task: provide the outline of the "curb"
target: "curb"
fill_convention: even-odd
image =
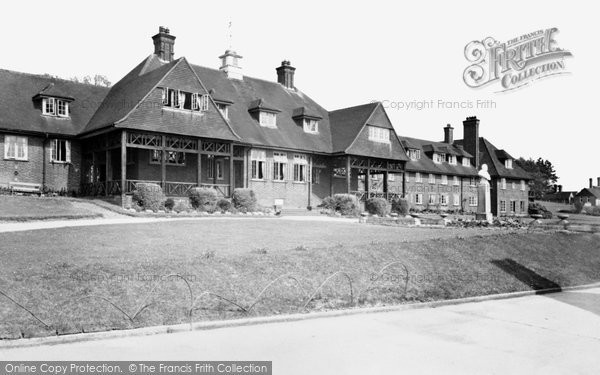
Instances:
[[[159,326],[113,331],[90,333],[82,333],[67,335],[25,339],[19,339],[12,341],[0,342],[0,349],[20,348],[47,345],[72,344],[99,340],[132,337],[139,337],[152,335],[178,333],[194,331],[250,326],[264,324],[282,323],[335,317],[388,312],[397,312],[433,308],[463,304],[516,298],[600,287],[600,282],[589,284],[559,288],[554,288],[514,292],[436,301],[375,307],[355,308],[302,314],[298,313],[286,315],[218,321],[199,322],[190,324],[186,323],[168,326]]]

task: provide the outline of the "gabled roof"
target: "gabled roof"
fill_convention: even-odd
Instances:
[[[357,136],[362,128],[374,111],[378,104],[379,103],[370,103],[337,110],[329,112],[329,116],[331,124],[333,152],[336,153],[341,152],[345,152]]]
[[[483,137],[480,137],[480,151],[481,155],[480,164],[487,163],[490,176],[513,179],[521,179],[528,180],[532,179],[531,175],[524,170],[518,165],[516,163],[512,163],[512,168],[506,168],[504,162],[499,157],[499,155],[503,157],[513,159],[505,151],[501,152],[490,142]]]
[[[477,169],[473,166],[467,167],[459,163],[456,165],[451,165],[448,163],[434,163],[433,159],[426,154],[433,150],[437,150],[444,153],[458,154],[462,152],[458,146],[445,143],[408,137],[399,137],[405,148],[417,149],[422,151],[421,156],[419,160],[409,160],[406,165],[406,171],[421,172],[436,174],[461,175],[461,176],[474,177],[478,175]],[[472,157],[469,153],[464,152],[467,157]]]
[[[264,111],[276,113],[280,112],[282,112],[273,105],[268,103],[264,100],[265,99],[260,98],[250,102],[248,109],[250,112],[257,111]]]
[[[297,89],[287,89],[279,83],[245,76],[240,80],[227,78],[224,72],[219,70],[196,65],[191,65],[200,80],[213,97],[232,102],[228,109],[229,123],[241,140],[248,143],[259,147],[276,148],[323,153],[331,153],[331,133],[328,112],[320,106],[309,97]],[[250,105],[256,105],[257,99],[261,99],[261,105],[281,111],[277,114],[276,129],[260,126],[257,120],[249,111]],[[304,107],[321,117],[318,127],[318,134],[312,134],[304,132],[302,121],[293,119],[294,108]]]
[[[0,69],[0,102],[1,106],[0,129],[18,132],[27,132],[69,136],[73,136],[81,132],[92,116],[99,104],[108,93],[109,88],[73,82],[46,76],[23,73]],[[62,118],[42,115],[40,92],[50,96],[68,97],[74,99],[69,105],[70,117]]]
[[[595,187],[591,188],[585,188],[576,194],[576,196],[593,196],[597,198],[600,198],[600,187]]]
[[[561,192],[558,192],[554,193],[544,194],[543,199],[546,200],[567,200],[575,196],[575,194],[578,192],[565,191]]]

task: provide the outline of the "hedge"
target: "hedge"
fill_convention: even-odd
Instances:
[[[400,215],[405,215],[409,214],[410,210],[410,204],[408,200],[404,198],[400,198],[392,201],[392,209],[391,207],[392,212],[396,212]]]
[[[254,192],[250,189],[237,188],[233,191],[232,198],[232,202],[235,208],[243,212],[251,212],[256,210],[257,200]]]
[[[369,213],[374,215],[385,216],[389,214],[391,210],[391,206],[389,202],[383,198],[371,198],[366,201],[365,208]]]
[[[161,186],[157,184],[153,183],[136,183],[136,189],[133,194],[133,200],[141,207],[146,210],[158,211],[164,207],[165,197],[162,190]]]
[[[214,212],[216,208],[216,204],[218,199],[216,190],[211,188],[206,188],[198,187],[191,189],[189,194],[189,198],[191,206],[196,210],[210,212]]]

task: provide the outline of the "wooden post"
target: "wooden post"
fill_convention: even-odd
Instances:
[[[365,178],[365,183],[366,199],[369,199],[370,197],[370,179],[371,173],[370,164],[370,160],[368,160],[367,170]]]
[[[161,183],[163,191],[163,193],[166,189],[166,156],[167,158],[166,151],[166,136],[162,134],[161,143],[161,174]]]
[[[347,156],[346,159],[346,177],[347,193],[349,194],[351,190],[351,161],[350,156]]]
[[[121,136],[121,190],[122,202],[124,201],[124,197],[127,192],[127,184],[126,180],[127,172],[126,174],[127,164],[127,134],[125,130],[123,130]]]
[[[249,166],[248,165],[248,154],[249,150],[248,149],[244,149],[243,156],[244,156],[243,165],[243,186],[244,188],[248,188],[248,174],[249,176],[248,170]]]
[[[111,150],[106,148],[105,153],[105,157],[106,161],[105,168],[105,195],[108,196],[109,194],[109,183],[112,179],[112,159]]]
[[[313,155],[309,156],[309,161],[308,180],[308,206],[311,206],[312,185],[313,183],[313,160],[312,156]]]
[[[202,156],[201,149],[202,151],[201,139],[198,139],[198,143],[197,162],[197,184],[199,188],[201,184],[202,174]]]
[[[407,198],[406,193],[406,173],[408,173],[404,170],[402,173],[402,196],[403,198]]]
[[[388,184],[388,179],[389,171],[385,170],[387,171],[384,171],[384,177],[383,186],[384,194],[386,199],[389,199]]]
[[[234,187],[234,145],[230,143],[229,173],[229,194],[227,194],[231,197]]]

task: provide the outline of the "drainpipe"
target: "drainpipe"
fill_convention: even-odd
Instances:
[[[46,159],[47,159],[46,154],[46,145],[49,138],[48,132],[47,134],[46,132],[45,138],[42,142],[42,159],[43,163],[42,174],[42,193],[45,189],[46,185],[46,176],[47,172]]]

